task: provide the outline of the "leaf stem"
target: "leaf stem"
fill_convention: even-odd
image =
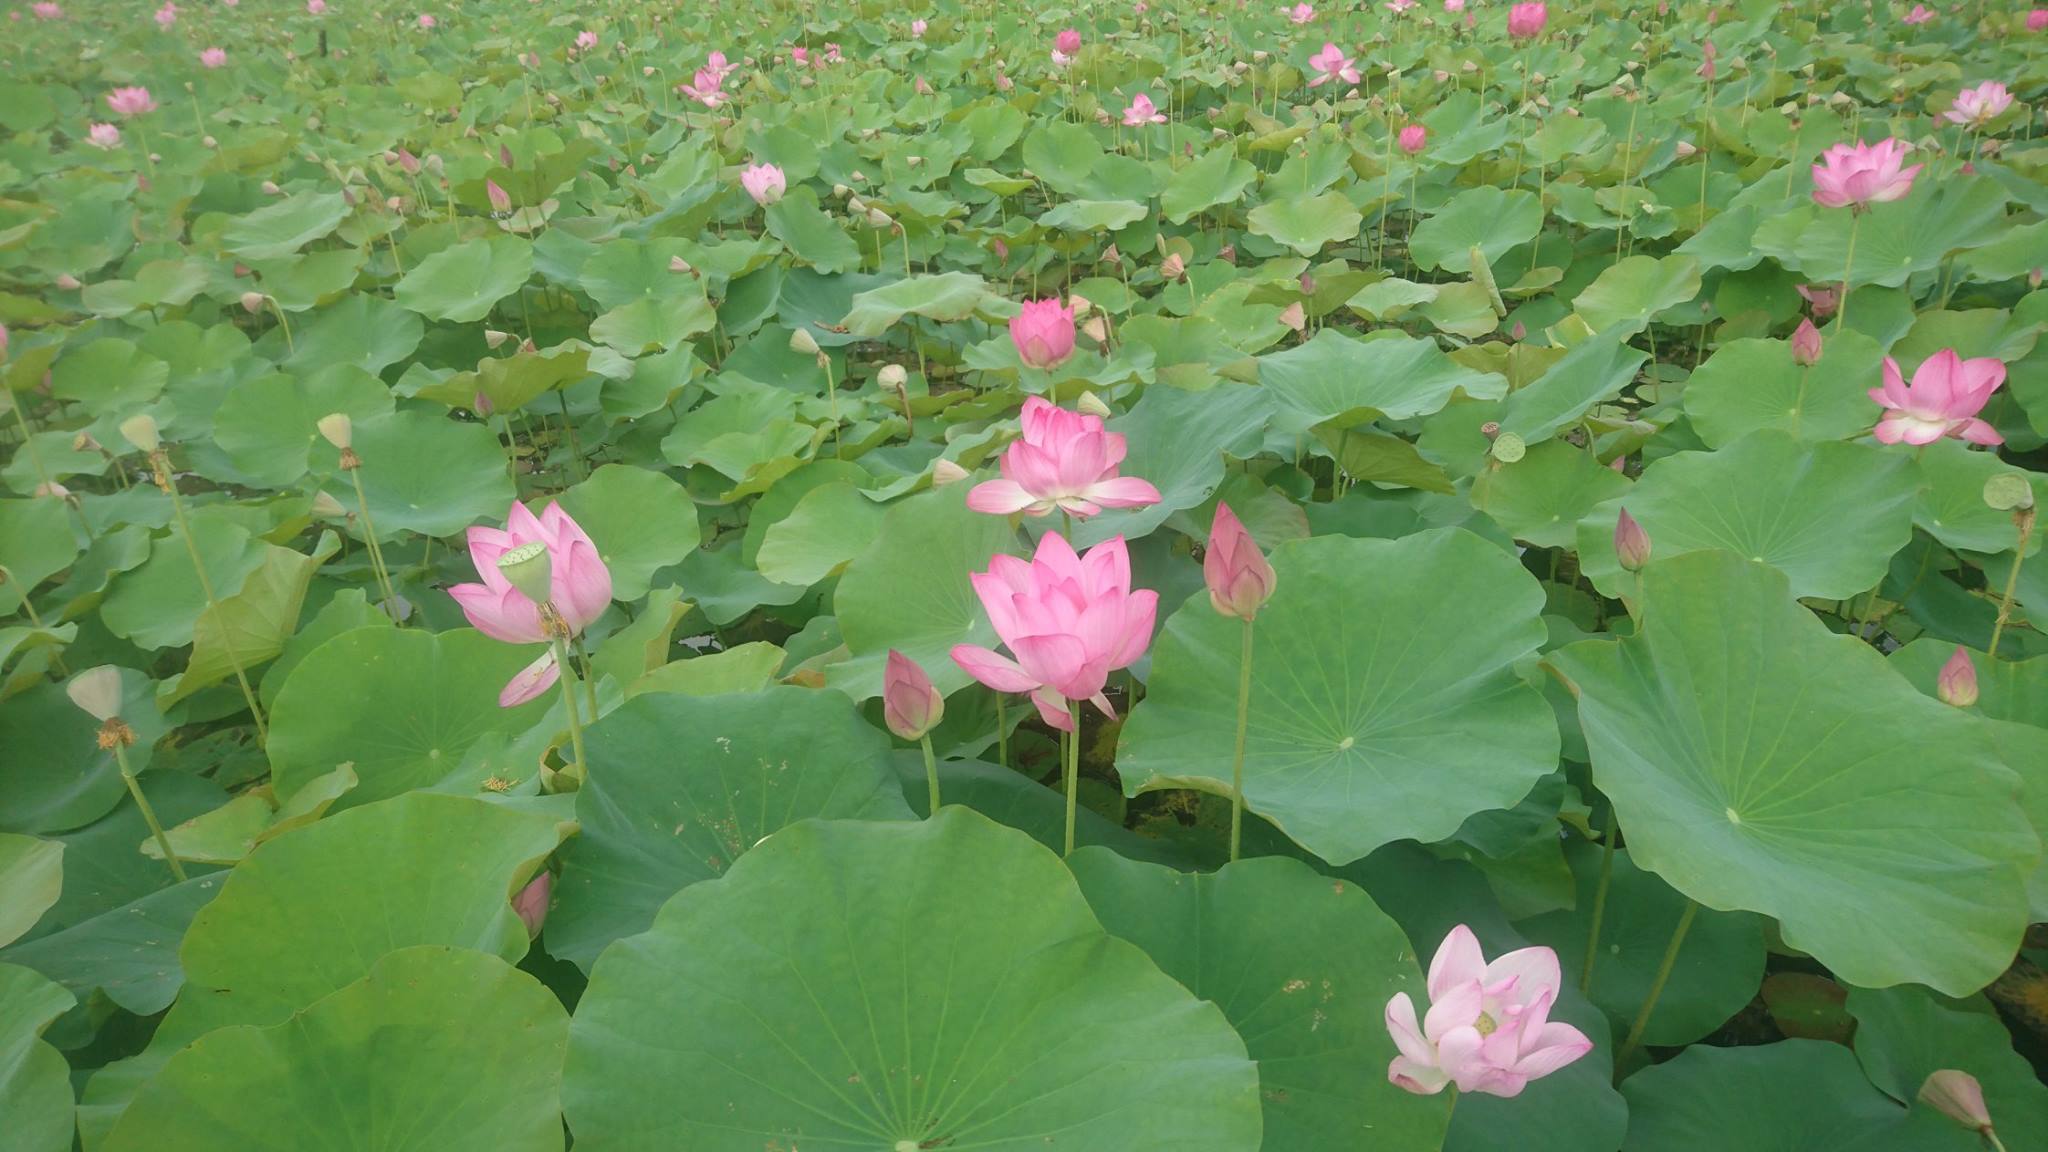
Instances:
[[[209,608],[220,625],[222,645],[250,710],[256,729],[259,746],[267,747],[267,728],[264,716],[233,641],[230,628],[196,544],[180,493],[163,452],[160,448],[152,457],[151,461],[160,485],[170,498],[179,529]]]
[[[131,767],[123,744],[115,743],[114,751],[122,777],[128,791],[144,818],[175,879],[182,883],[188,878],[181,861],[171,844],[152,806],[141,789],[136,775]]]
[[[371,559],[375,578],[385,599],[386,613],[402,627],[395,591],[371,517],[365,489],[361,480],[361,467],[347,468],[358,498],[366,547]]]
[[[575,758],[572,777],[580,785],[587,777],[587,763],[585,757],[582,728],[571,684],[572,669],[568,659],[568,645],[566,640],[558,635],[552,642],[559,671],[558,680],[570,730],[572,747]]]
[[[941,788],[935,758],[929,734],[925,733],[920,738],[920,744],[926,771],[929,797],[929,815],[936,816],[941,806]]]
[[[1861,215],[1860,209],[1852,207],[1851,229],[1847,246],[1842,284],[1841,295],[1837,308],[1835,333],[1839,334],[1845,329],[1847,309],[1852,283],[1853,261]]]
[[[1628,1058],[1641,1045],[1643,1037],[1662,992],[1674,968],[1684,940],[1700,906],[1690,899],[1673,933],[1647,996],[1634,1020],[1626,1040],[1614,1063],[1618,1074]]]
[[[2019,532],[2017,547],[2001,599],[1993,633],[1987,651],[1987,658],[1995,658],[2002,635],[2009,620],[2011,607],[2027,546],[2030,542],[2035,520],[2035,511],[2031,508],[2016,510],[2014,517]]]
[[[1242,818],[1244,808],[1243,781],[1253,654],[1253,620],[1247,616],[1242,622],[1242,639],[1232,776],[1232,808],[1229,845],[1229,861],[1234,862],[1240,858]]]
[[[1582,994],[1589,992],[1591,985],[1611,882],[1615,848],[1618,837],[1618,813],[1610,801],[1610,816],[1604,838],[1601,869],[1594,897],[1585,963],[1579,985]]]
[[[1078,769],[1081,726],[1080,701],[1069,700],[1068,705],[1072,728],[1066,735],[1064,777],[1065,813],[1063,857],[1071,856],[1074,848],[1077,804]]]

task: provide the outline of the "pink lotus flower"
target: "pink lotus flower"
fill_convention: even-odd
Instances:
[[[1868,204],[1895,201],[1907,195],[1922,165],[1901,168],[1909,145],[1895,139],[1888,139],[1875,145],[1839,144],[1827,149],[1820,163],[1812,166],[1814,201],[1828,207],[1856,206],[1859,210]]]
[[[2025,28],[2031,32],[2040,32],[2048,29],[2048,9],[2034,9],[2029,11],[2025,19]]]
[[[327,11],[327,7],[326,0],[307,0],[306,6],[306,10],[309,14],[317,16],[322,15]]]
[[[1384,6],[1397,15],[1404,14],[1415,6],[1417,0],[1389,0]]]
[[[740,174],[740,181],[743,188],[758,205],[765,206],[779,201],[784,194],[786,187],[785,173],[778,166],[771,164],[754,164],[744,168]]]
[[[92,123],[89,128],[87,142],[93,146],[105,150],[111,150],[121,145],[121,135],[117,127],[110,123]]]
[[[513,898],[512,907],[528,931],[529,939],[538,938],[549,910],[553,875],[544,868]]]
[[[598,47],[599,39],[595,31],[583,30],[575,37],[575,47],[579,50],[585,51]]]
[[[1167,122],[1167,117],[1157,111],[1156,107],[1147,94],[1140,93],[1135,96],[1123,115],[1122,122],[1125,126],[1140,126],[1147,123],[1158,124]]]
[[[1815,318],[1824,320],[1833,314],[1839,303],[1839,290],[1835,285],[1801,284],[1795,286],[1796,291],[1809,303]]]
[[[1548,947],[1531,947],[1505,954],[1488,965],[1476,936],[1462,923],[1450,932],[1435,953],[1428,975],[1429,1010],[1420,1024],[1408,993],[1398,993],[1386,1004],[1386,1025],[1400,1053],[1389,1065],[1389,1080],[1412,1093],[1434,1095],[1453,1082],[1460,1090],[1513,1098],[1530,1082],[1573,1063],[1592,1049],[1593,1043],[1573,1026],[1547,1019],[1562,981],[1556,953]]]
[[[1987,357],[1964,360],[1952,349],[1945,349],[1924,360],[1915,371],[1910,385],[1906,384],[1896,361],[1886,356],[1883,365],[1884,386],[1868,390],[1869,397],[1887,409],[1872,433],[1880,443],[1924,445],[1947,436],[1985,445],[2002,445],[2002,436],[1977,415],[2006,378],[2006,367],[1999,359]]]
[[[1313,20],[1315,13],[1314,8],[1306,3],[1297,3],[1291,8],[1283,9],[1284,13],[1291,22],[1297,25],[1305,25]]]
[[[1965,1128],[1987,1136],[1994,1131],[1981,1084],[1974,1076],[1956,1069],[1942,1069],[1929,1074],[1918,1093],[1919,1099]]]
[[[828,42],[824,46],[822,62],[820,66],[838,63],[842,61],[841,47],[838,43]]]
[[[1345,56],[1334,43],[1326,42],[1322,49],[1309,60],[1310,67],[1318,73],[1308,84],[1312,88],[1334,80],[1341,80],[1346,83],[1355,84],[1360,81],[1360,74],[1353,59]]]
[[[167,29],[171,28],[177,21],[177,10],[174,4],[168,1],[154,13],[154,20],[160,28]]]
[[[115,89],[106,95],[105,100],[110,109],[117,114],[124,116],[134,116],[155,110],[157,106],[147,89],[143,87],[124,87]]]
[[[420,13],[417,18],[417,26],[423,30],[434,30],[437,26],[437,19],[432,14],[426,13]]]
[[[1975,704],[1980,697],[1977,673],[1965,647],[1958,645],[1939,671],[1937,679],[1937,697],[1945,703],[1958,708],[1967,708]]]
[[[487,178],[486,183],[486,194],[493,214],[505,214],[511,211],[512,203],[508,192],[491,179]]]
[[[1076,728],[1064,702],[1089,700],[1107,717],[1116,714],[1103,692],[1109,673],[1136,660],[1149,645],[1157,608],[1156,592],[1131,589],[1128,550],[1120,535],[1097,545],[1080,558],[1061,534],[1049,532],[1042,537],[1031,562],[1001,554],[992,557],[988,572],[972,574],[971,581],[1001,640],[1016,656],[1015,661],[987,648],[963,644],[952,648],[951,657],[977,681],[1000,692],[1028,693],[1046,724],[1065,732]]]
[[[49,0],[42,0],[32,5],[32,12],[38,19],[47,20],[61,19],[63,15],[60,5]]]
[[[545,545],[551,566],[549,603],[569,636],[577,635],[604,613],[612,598],[612,577],[588,536],[559,505],[551,501],[538,518],[518,502],[511,507],[505,530],[473,525],[467,532],[468,550],[483,583],[462,583],[447,590],[473,626],[491,638],[514,644],[548,643],[553,639],[543,622],[540,607],[507,579],[497,561],[506,553],[530,542]],[[548,653],[513,677],[499,696],[500,707],[511,707],[538,697],[556,682],[560,673],[551,647]]]
[[[1425,126],[1420,124],[1409,124],[1399,131],[1398,142],[1403,152],[1412,156],[1420,153],[1426,146],[1428,134]]]
[[[885,725],[896,735],[908,741],[918,741],[943,718],[944,702],[922,667],[899,651],[891,649],[886,658],[883,691]]]
[[[708,54],[706,66],[703,71],[710,74],[717,82],[722,83],[723,79],[736,69],[737,65],[729,63],[725,54],[721,51],[714,51]]]
[[[1919,25],[1932,21],[1935,17],[1935,13],[1923,5],[1915,4],[1911,10],[1903,17],[1903,23],[1910,25]]]
[[[1821,359],[1823,352],[1822,338],[1819,331],[1810,319],[1802,318],[1790,341],[1791,357],[1798,366],[1809,367],[1815,364]]]
[[[1076,332],[1074,310],[1055,299],[1024,301],[1018,315],[1010,320],[1009,331],[1020,358],[1026,365],[1048,370],[1063,362],[1073,353]]]
[[[721,77],[707,69],[700,69],[694,75],[692,82],[677,86],[678,90],[693,100],[709,108],[716,109],[728,100],[729,96],[721,88]]]
[[[913,20],[910,26],[911,35],[915,39],[921,39],[925,34],[928,28],[927,23],[923,18]]]
[[[219,68],[225,65],[227,61],[227,55],[223,49],[216,47],[209,47],[200,53],[200,61],[204,67],[210,70]]]
[[[1509,34],[1514,39],[1528,39],[1540,35],[1547,22],[1547,6],[1541,2],[1515,4],[1510,9],[1507,26]]]
[[[1155,486],[1139,478],[1120,476],[1120,465],[1127,452],[1126,437],[1106,430],[1101,416],[1069,411],[1036,396],[1025,399],[1020,420],[1021,436],[1006,448],[999,465],[1002,478],[983,482],[970,491],[967,502],[971,509],[998,516],[1021,512],[1035,517],[1047,515],[1057,508],[1080,518],[1098,514],[1103,508],[1139,507],[1157,503],[1162,498]]]
[[[1055,49],[1070,57],[1078,54],[1082,44],[1081,36],[1076,29],[1070,27],[1062,30],[1055,36]]]
[[[1628,572],[1639,572],[1648,562],[1652,554],[1653,544],[1647,532],[1641,525],[1624,507],[1620,509],[1612,539],[1613,547],[1621,567]]]
[[[1443,8],[1446,13],[1455,14],[1465,11],[1465,0],[1444,0],[1443,4]]]
[[[1258,610],[1274,591],[1277,576],[1251,535],[1225,503],[1218,501],[1203,560],[1204,579],[1212,605],[1219,614],[1245,620],[1253,619]]]
[[[1952,106],[1943,116],[1946,120],[1959,125],[1981,127],[2007,110],[2013,104],[2013,99],[2006,87],[1997,81],[1986,81],[1974,87],[1963,89],[1957,96]]]
[[[789,53],[793,67],[808,67],[810,63],[809,49],[799,46],[792,46]]]

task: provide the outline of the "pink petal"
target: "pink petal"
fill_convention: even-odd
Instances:
[[[547,640],[535,604],[510,587],[499,590],[481,584],[467,583],[450,587],[449,594],[458,604],[471,624],[486,635],[502,642],[518,644],[540,643]]]
[[[1140,657],[1149,645],[1156,619],[1158,597],[1156,591],[1142,589],[1131,594],[1126,604],[1122,633],[1119,643],[1108,657],[1108,668],[1113,669],[1125,667]]]
[[[1873,429],[1872,435],[1878,442],[1886,444],[1897,444],[1904,438],[1907,428],[1912,422],[1902,413],[1895,410],[1888,410]]]
[[[1030,676],[1015,662],[986,648],[965,644],[955,646],[950,652],[951,658],[975,680],[999,692],[1030,692],[1040,687],[1040,682]]]
[[[1405,1056],[1397,1056],[1390,1062],[1388,1074],[1390,1082],[1412,1093],[1420,1095],[1434,1095],[1439,1093],[1449,1084],[1449,1078],[1439,1069],[1433,1065],[1414,1061]]]
[[[1518,996],[1523,1003],[1531,1002],[1543,991],[1554,995],[1561,983],[1560,963],[1554,950],[1541,946],[1520,949],[1500,956],[1486,967],[1482,982],[1491,985],[1510,978],[1515,979]]]
[[[1057,689],[1064,697],[1084,699],[1100,690],[1100,685],[1087,683],[1088,651],[1082,640],[1072,635],[1054,634],[1017,637],[1011,644],[1020,665],[1036,680]]]
[[[1066,700],[1050,687],[1044,687],[1032,692],[1030,698],[1040,714],[1042,720],[1050,726],[1061,731],[1071,732],[1075,730],[1074,721],[1066,706]]]
[[[1463,1090],[1470,1091],[1494,1069],[1478,1057],[1484,1039],[1476,1029],[1469,1025],[1449,1030],[1437,1040],[1437,1066]]]
[[[1008,479],[984,481],[971,489],[967,498],[967,506],[974,511],[994,515],[1009,515],[1024,511],[1036,502],[1036,498],[1019,483]]]
[[[1406,993],[1398,993],[1388,1001],[1385,1010],[1385,1022],[1389,1033],[1402,1055],[1417,1064],[1427,1066],[1433,1064],[1435,1052],[1423,1036],[1412,1000]]]
[[[1483,952],[1475,934],[1466,925],[1460,924],[1449,932],[1433,956],[1427,982],[1430,999],[1434,1002],[1442,997],[1455,985],[1480,982],[1484,979],[1486,968]]]
[[[515,707],[538,698],[559,680],[560,670],[551,647],[542,656],[513,676],[502,689],[498,699],[500,708]]]
[[[1540,1078],[1571,1064],[1591,1051],[1593,1044],[1585,1035],[1569,1024],[1554,1022],[1544,1026],[1534,1047],[1513,1065],[1515,1074],[1531,1079]]]
[[[1434,998],[1424,1018],[1423,1029],[1425,1038],[1441,1046],[1446,1035],[1459,1029],[1470,1030],[1483,1013],[1484,999],[1482,987],[1477,981],[1467,981],[1449,987]],[[1474,1052],[1479,1046],[1479,1035],[1474,1031]]]
[[[1994,446],[2003,444],[2003,437],[1991,425],[1980,419],[1973,417],[1962,423],[1956,434],[1961,439],[1981,445]]]
[[[1134,477],[1119,477],[1097,482],[1088,486],[1083,494],[1089,499],[1105,507],[1119,508],[1144,506],[1159,503],[1163,498],[1154,485],[1142,479]]]

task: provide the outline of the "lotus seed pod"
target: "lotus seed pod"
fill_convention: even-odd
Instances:
[[[892,363],[882,366],[877,375],[877,383],[884,390],[899,391],[907,387],[907,370],[901,365]]]
[[[2022,474],[2006,472],[1994,475],[1984,483],[1983,497],[1987,505],[1995,510],[2004,511],[2026,510],[2034,507],[2034,495],[2030,483]]]
[[[497,561],[499,571],[513,587],[537,605],[547,603],[552,597],[552,567],[547,545],[536,541],[518,546],[502,554]]]
[[[1493,440],[1491,455],[1497,461],[1503,464],[1511,464],[1519,461],[1526,455],[1526,442],[1518,435],[1511,432],[1503,432]]]
[[[1084,413],[1107,419],[1113,414],[1109,406],[1092,391],[1084,391],[1076,404],[1078,410]]]

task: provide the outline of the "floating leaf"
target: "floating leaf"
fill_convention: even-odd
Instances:
[[[337,228],[349,211],[345,198],[341,192],[314,192],[289,196],[235,219],[222,234],[222,242],[228,250],[245,260],[269,260],[290,255],[309,243],[327,236]]]
[[[460,422],[428,411],[404,409],[355,424],[353,445],[362,463],[357,473],[370,506],[370,519],[380,537],[388,539],[404,531],[436,536],[451,536],[481,519],[500,520],[514,499],[514,486],[507,472],[504,452],[495,434],[481,424]],[[357,507],[353,485],[343,477],[328,485],[345,508]]]
[[[1249,230],[1305,257],[1315,256],[1328,244],[1357,238],[1363,216],[1341,193],[1330,192],[1317,196],[1299,196],[1271,201],[1253,209],[1248,216]]]
[[[592,540],[612,577],[614,599],[630,602],[647,595],[653,574],[686,558],[702,539],[696,508],[682,487],[660,471],[608,463],[558,496],[560,502]]]
[[[1774,429],[1801,440],[1845,440],[1868,433],[1882,411],[1867,395],[1879,376],[1880,347],[1861,331],[1833,329],[1825,336],[1822,360],[1808,368],[1795,364],[1786,340],[1743,338],[1722,345],[1695,371],[1682,394],[1685,410],[1705,444],[1720,449],[1757,429]]]
[[[533,273],[534,263],[532,244],[520,237],[502,234],[462,242],[434,253],[408,272],[396,285],[393,294],[400,305],[430,318],[459,323],[481,321],[499,301],[519,290]]]
[[[41,1039],[42,1032],[74,1003],[71,994],[31,970],[10,964],[0,964],[0,1115],[7,1117],[7,1129],[0,1138],[8,1152],[67,1152],[74,1140],[74,1100],[67,1061],[58,1050]]]
[[[1410,238],[1410,255],[1424,270],[1463,271],[1469,264],[1469,252],[1477,246],[1489,263],[1499,261],[1509,250],[1535,239],[1542,227],[1543,210],[1534,192],[1483,186],[1459,191],[1439,210],[1418,224]]]
[[[11,943],[28,931],[57,900],[62,886],[62,859],[64,846],[61,842],[10,833],[0,833],[0,893],[6,894],[0,901],[0,948]]]
[[[1260,384],[1275,393],[1286,407],[1278,423],[1286,430],[1297,433],[1327,421],[1340,420],[1346,427],[1373,419],[1404,420],[1437,412],[1461,394],[1472,399],[1499,399],[1507,394],[1507,380],[1502,376],[1474,371],[1446,357],[1433,341],[1397,336],[1360,341],[1326,328],[1308,342],[1259,359]]]

